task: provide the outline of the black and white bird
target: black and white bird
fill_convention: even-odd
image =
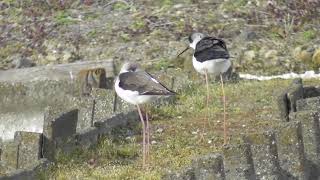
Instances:
[[[220,76],[221,83],[223,96],[224,108],[224,144],[228,143],[227,142],[226,127],[226,103],[224,91],[223,80],[222,74],[230,68],[232,64],[229,58],[230,58],[229,53],[227,49],[226,44],[223,40],[218,38],[206,36],[201,33],[194,33],[189,36],[189,41],[190,43],[188,47],[177,56],[179,56],[190,48],[194,49],[194,52],[192,60],[195,70],[201,74],[205,75],[207,91],[207,118],[208,120],[209,109],[208,111],[209,97],[208,74],[211,74],[215,76]]]
[[[138,64],[134,63],[125,63],[122,67],[118,76],[115,82],[115,90],[118,96],[127,102],[137,106],[143,129],[143,167],[145,167],[146,159],[149,152],[149,140],[150,130],[148,117],[147,112],[144,120],[140,106],[140,105],[148,103],[153,101],[163,96],[171,96],[177,94],[167,88],[157,80],[148,73],[144,71],[139,68]]]

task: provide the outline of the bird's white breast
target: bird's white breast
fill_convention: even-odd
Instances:
[[[139,92],[137,91],[126,90],[122,89],[119,85],[119,79],[118,77],[115,83],[115,90],[118,96],[127,102],[132,104],[137,105],[147,103],[152,101],[158,98],[157,96],[149,95],[139,95]]]
[[[197,61],[193,55],[193,59],[192,59],[195,70],[201,74],[205,74],[206,70],[209,73],[214,75],[217,76],[227,71],[231,65],[231,61],[228,59],[219,59],[209,60],[202,62]]]

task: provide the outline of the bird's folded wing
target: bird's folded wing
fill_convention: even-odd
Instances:
[[[141,95],[172,95],[175,93],[168,89],[157,80],[147,73],[142,71],[137,71],[139,72],[129,72],[123,73],[119,75],[119,81],[120,79],[119,85],[122,89],[127,90],[136,91]]]
[[[229,58],[229,53],[226,47],[226,45],[224,41],[223,40],[211,37],[205,37],[197,43],[194,55],[197,61],[202,62],[209,60],[219,59],[224,58],[226,59]]]

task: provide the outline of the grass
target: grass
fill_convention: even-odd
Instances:
[[[303,34],[303,38],[307,40],[311,40],[315,38],[316,38],[317,34],[316,31],[312,30],[306,30],[308,31],[304,31]]]
[[[75,18],[71,17],[69,13],[65,11],[58,11],[54,18],[55,22],[60,25],[68,25],[76,23],[78,21]]]
[[[223,109],[220,84],[211,84],[210,124],[204,119],[205,115],[204,101],[205,99],[205,86],[201,83],[196,84],[191,84],[183,91],[179,92],[176,105],[167,105],[160,108],[152,108],[152,132],[151,141],[153,141],[151,148],[150,167],[146,172],[141,167],[141,137],[139,133],[132,136],[126,137],[125,133],[126,129],[116,130],[119,133],[114,137],[105,137],[98,145],[87,150],[78,150],[70,155],[60,154],[57,163],[39,175],[43,179],[81,179],[160,179],[165,174],[171,171],[180,169],[189,165],[194,157],[212,152],[216,152],[220,150],[223,142],[223,132],[222,128],[223,114]],[[241,134],[249,132],[259,132],[276,126],[278,118],[276,100],[276,96],[279,92],[287,87],[291,81],[289,80],[273,80],[264,82],[254,81],[241,81],[238,83],[225,83],[225,90],[227,97],[227,118],[230,137],[230,142],[235,143],[239,141]],[[319,84],[319,80],[308,80],[303,83],[315,85]],[[137,132],[141,131],[140,127],[133,127]]]

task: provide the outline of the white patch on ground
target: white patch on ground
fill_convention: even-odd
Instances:
[[[16,113],[10,112],[12,113],[5,113],[1,114],[0,121],[0,139],[5,140],[10,140],[14,139],[14,135],[16,131],[22,131],[33,132],[42,133],[43,131],[43,127],[44,117],[43,113],[37,112],[26,112]]]
[[[316,78],[320,78],[320,74],[317,74],[313,71],[306,71],[306,72],[302,74],[298,74],[294,73],[293,72],[280,75],[266,76],[260,76],[248,74],[243,74],[241,73],[239,74],[240,78],[244,79],[253,80],[259,80],[261,81],[275,79],[291,79],[298,78],[307,79]]]

